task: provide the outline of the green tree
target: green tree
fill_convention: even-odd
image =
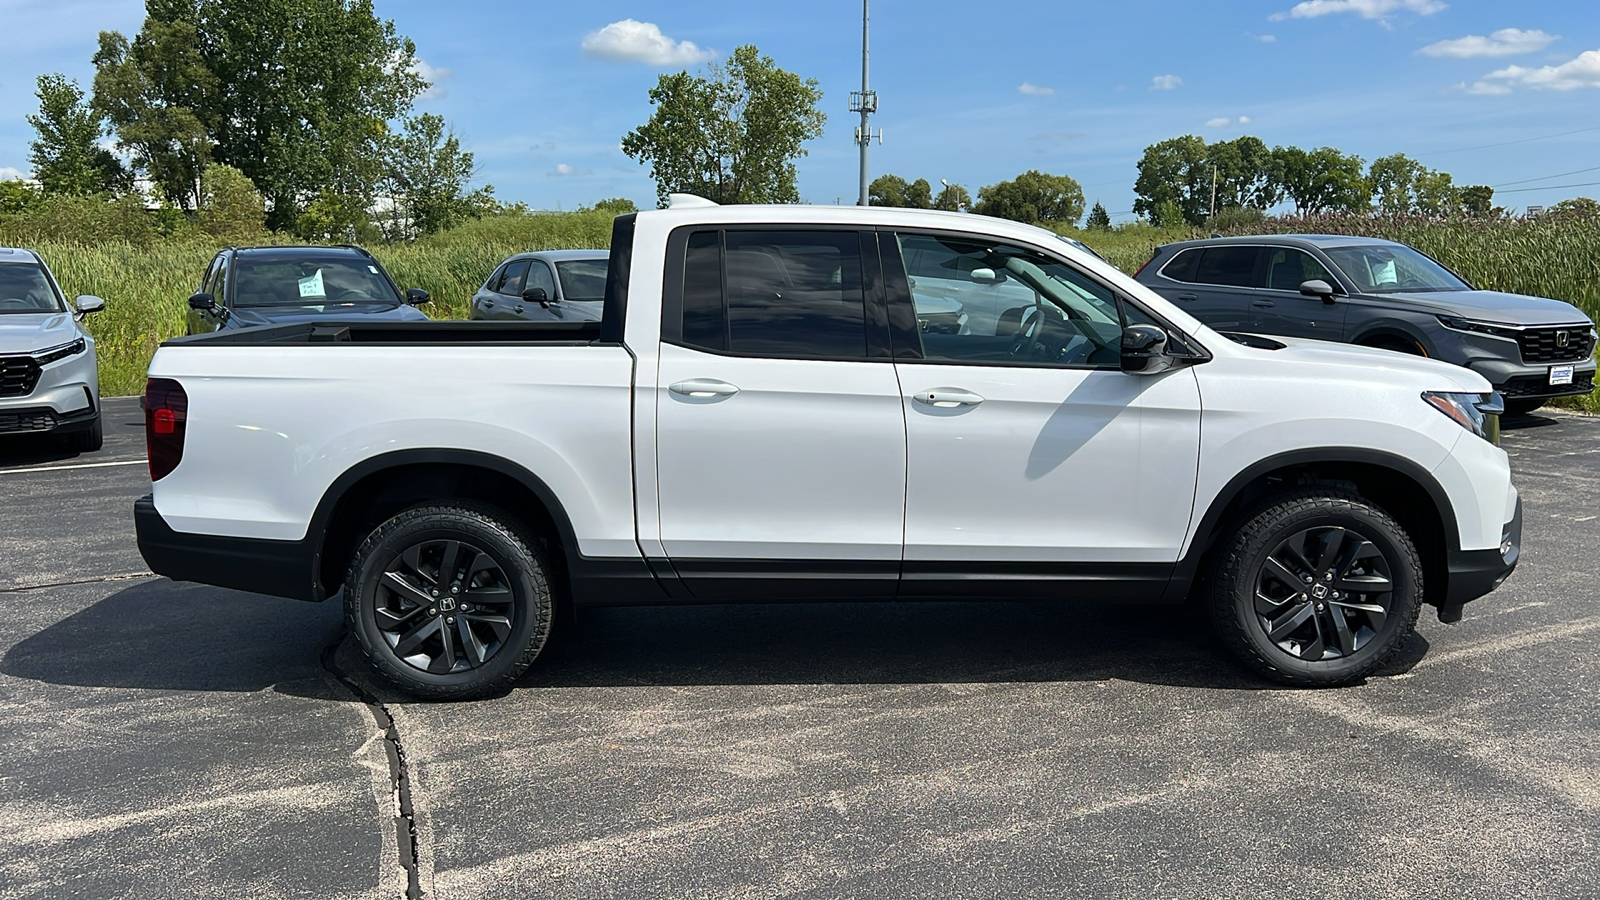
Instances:
[[[1370,166],[1368,177],[1381,210],[1391,213],[1408,213],[1415,207],[1415,189],[1418,177],[1427,170],[1421,164],[1401,153],[1397,153],[1375,159]]]
[[[934,209],[934,201],[930,182],[926,179],[920,178],[906,187],[905,204],[907,208],[922,209]]]
[[[890,174],[885,174],[874,179],[869,186],[869,205],[876,206],[904,208],[908,206],[907,195],[909,185],[904,178]]]
[[[1084,195],[1077,181],[1066,175],[1052,175],[1031,169],[1011,181],[1004,181],[981,189],[979,202],[972,208],[975,213],[1033,224],[1042,223],[1049,225],[1076,225],[1084,211]]]
[[[1097,201],[1089,214],[1086,224],[1090,230],[1107,230],[1111,228],[1111,222],[1108,214],[1101,203]]]
[[[638,211],[636,204],[631,200],[624,198],[608,198],[595,203],[592,209],[596,211],[610,213],[615,216],[633,213]]]
[[[210,160],[237,167],[261,190],[268,202],[268,224],[275,229],[293,226],[300,210],[326,192],[370,199],[382,173],[389,122],[403,117],[426,84],[417,73],[414,43],[398,35],[392,22],[377,19],[370,0],[147,0],[144,26],[131,42],[116,32],[102,33],[96,58],[96,100],[109,115],[119,138],[174,203],[191,209],[199,191],[199,174]]]
[[[1470,215],[1476,217],[1487,217],[1496,214],[1493,205],[1494,188],[1487,186],[1478,185],[1463,187],[1460,191],[1460,196],[1463,208]]]
[[[1364,173],[1364,162],[1359,156],[1343,154],[1330,146],[1308,151],[1295,147],[1274,147],[1271,158],[1273,178],[1284,194],[1295,206],[1296,213],[1302,215],[1328,211],[1355,211],[1368,208],[1373,190]]]
[[[390,228],[386,229],[391,239],[438,232],[478,215],[485,202],[492,196],[492,186],[468,195],[467,186],[475,171],[474,154],[461,149],[459,140],[439,115],[423,114],[405,119],[402,132],[386,140],[384,167],[385,192],[397,216],[390,217]]]
[[[1452,176],[1448,173],[1432,170],[1425,170],[1417,176],[1415,184],[1416,211],[1421,214],[1435,217],[1459,215],[1462,211],[1460,192],[1454,185]]]
[[[970,193],[963,185],[951,183],[945,185],[933,202],[932,208],[947,211],[959,211],[972,208],[972,199]]]
[[[1211,176],[1215,181],[1215,202],[1217,211],[1240,208],[1265,210],[1278,202],[1282,192],[1272,177],[1271,152],[1259,138],[1252,136],[1242,136],[1234,140],[1215,143],[1206,147],[1206,157],[1212,168]]]
[[[102,116],[90,108],[76,82],[59,74],[39,75],[36,82],[40,113],[26,117],[38,135],[30,145],[30,163],[44,193],[77,196],[121,193],[131,188],[131,180],[117,158],[97,142],[107,134]]]
[[[1163,204],[1169,204],[1181,211],[1181,219],[1195,225],[1203,223],[1210,204],[1212,173],[1207,148],[1203,139],[1193,134],[1161,141],[1146,148],[1137,166],[1138,174],[1134,188],[1136,196],[1134,211],[1139,214],[1149,216],[1154,223],[1165,226],[1180,224],[1167,220],[1171,211],[1163,211]]]
[[[240,171],[228,165],[218,164],[207,167],[202,177],[202,201],[199,213],[199,225],[205,232],[219,239],[240,242],[249,242],[260,237],[264,230],[265,205],[263,199],[251,181]]]
[[[40,192],[32,185],[19,179],[0,180],[0,215],[15,215],[28,213],[39,205],[41,198]]]
[[[672,192],[694,193],[719,203],[786,203],[799,201],[794,160],[807,154],[802,145],[822,134],[826,116],[818,107],[822,94],[817,82],[778,68],[771,57],[761,55],[754,45],[739,46],[725,64],[712,64],[708,76],[692,76],[686,71],[661,76],[648,96],[655,110],[648,122],[623,137],[622,150],[633,159],[650,163],[660,202],[664,206]]]

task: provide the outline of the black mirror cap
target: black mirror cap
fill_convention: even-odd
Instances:
[[[1316,297],[1321,299],[1326,303],[1332,303],[1335,295],[1338,291],[1327,282],[1320,279],[1304,281],[1299,288],[1299,292],[1309,297]]]
[[[1133,374],[1154,374],[1172,367],[1172,358],[1166,353],[1169,337],[1165,330],[1155,325],[1133,324],[1124,329],[1121,340],[1121,371]]]
[[[188,300],[188,305],[190,309],[198,311],[214,311],[217,305],[213,293],[201,291],[191,295]]]
[[[431,296],[428,291],[418,288],[408,288],[405,293],[405,300],[408,305],[416,306],[427,303],[431,301]]]
[[[549,302],[548,294],[545,289],[538,287],[532,287],[524,290],[521,295],[524,302],[533,303],[545,304]]]

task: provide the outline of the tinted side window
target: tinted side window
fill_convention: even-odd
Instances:
[[[228,281],[230,266],[230,258],[224,254],[219,260],[212,292],[217,303],[223,305],[228,304],[232,299],[228,294]]]
[[[727,318],[722,293],[721,246],[719,231],[696,232],[690,236],[686,250],[683,293],[682,338],[688,344],[722,352],[727,349]]]
[[[536,260],[530,262],[522,290],[516,292],[519,296],[525,289],[540,288],[545,290],[547,298],[553,299],[557,297],[555,282],[547,264]]]
[[[1248,287],[1253,286],[1257,258],[1262,248],[1217,246],[1206,248],[1198,263],[1195,281],[1205,284]]]
[[[529,260],[516,260],[506,264],[499,285],[492,289],[498,293],[515,296],[521,295],[529,266]]]
[[[484,288],[491,291],[496,291],[502,280],[506,266],[501,264],[489,277],[484,284]]]
[[[1180,252],[1160,270],[1161,274],[1170,279],[1185,282],[1195,282],[1195,270],[1203,250],[1199,248],[1192,248]]]
[[[1267,250],[1266,287],[1273,290],[1298,291],[1301,284],[1310,280],[1323,280],[1331,284],[1335,283],[1322,265],[1307,253],[1292,248],[1273,248]]]

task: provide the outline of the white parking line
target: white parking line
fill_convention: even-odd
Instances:
[[[147,460],[141,459],[129,460],[66,465],[11,469],[0,469],[0,475],[18,474],[42,472],[138,465],[145,465]]]

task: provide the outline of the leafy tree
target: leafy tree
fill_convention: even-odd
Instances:
[[[41,199],[40,191],[32,185],[19,179],[0,180],[0,215],[13,215],[26,213],[37,207]]]
[[[207,167],[202,177],[202,203],[199,212],[199,224],[203,230],[214,237],[226,240],[249,241],[260,237],[264,230],[265,207],[263,198],[244,174],[231,166],[217,164]]]
[[[1330,146],[1308,151],[1295,147],[1274,147],[1271,158],[1273,178],[1288,199],[1294,203],[1297,214],[1302,215],[1328,211],[1355,211],[1367,208],[1371,199],[1372,189],[1364,174],[1364,162],[1359,156],[1343,154]]]
[[[907,187],[905,197],[907,207],[917,209],[934,209],[934,201],[930,182],[926,179],[919,178]]]
[[[625,198],[608,198],[595,203],[592,209],[596,211],[610,213],[615,216],[637,212],[638,208],[633,201]]]
[[[1232,141],[1214,143],[1207,147],[1206,157],[1212,168],[1212,176],[1215,180],[1216,211],[1220,212],[1227,209],[1244,208],[1264,210],[1276,204],[1281,196],[1281,190],[1272,177],[1271,152],[1259,138],[1252,136],[1242,136]]]
[[[1548,208],[1543,215],[1547,217],[1553,216],[1565,218],[1577,218],[1600,219],[1600,201],[1586,197],[1578,197],[1560,201]]]
[[[1369,178],[1381,210],[1392,213],[1408,213],[1415,207],[1415,187],[1419,176],[1428,170],[1419,163],[1401,153],[1397,153],[1375,159],[1369,169]]]
[[[1431,216],[1446,216],[1459,215],[1462,209],[1459,189],[1454,186],[1452,176],[1448,173],[1432,170],[1424,170],[1418,177],[1415,184],[1416,211],[1421,214]]]
[[[933,202],[933,208],[948,211],[958,211],[969,209],[972,205],[972,199],[970,193],[964,186],[957,184],[947,184]]]
[[[405,119],[402,133],[385,140],[384,181],[386,192],[395,212],[404,217],[391,217],[390,238],[435,233],[481,214],[481,208],[494,189],[490,186],[469,195],[465,189],[475,170],[474,155],[461,149],[459,140],[439,115],[423,114]]]
[[[373,220],[370,201],[366,197],[339,193],[331,189],[325,189],[298,215],[293,232],[306,240],[341,241],[351,243],[368,243],[386,238],[386,234],[377,227]],[[398,231],[401,226],[397,222],[394,227]]]
[[[661,76],[648,96],[655,110],[648,122],[623,137],[622,150],[630,157],[650,164],[660,203],[665,206],[670,192],[690,192],[720,203],[782,203],[799,201],[794,160],[806,154],[802,144],[821,135],[826,116],[818,107],[822,94],[817,82],[778,68],[771,57],[761,55],[754,45],[739,46],[725,64],[711,66],[708,77],[692,76],[686,71]]]
[[[426,84],[416,72],[415,44],[397,34],[393,23],[376,18],[370,0],[147,0],[145,24],[131,42],[116,32],[103,32],[96,58],[96,100],[115,125],[118,137],[174,203],[191,209],[199,191],[199,173],[210,160],[235,166],[256,184],[268,201],[268,224],[276,230],[294,224],[300,210],[326,192],[370,199],[380,177],[389,121],[403,117]]]
[[[1108,214],[1101,203],[1097,201],[1089,214],[1086,224],[1089,229],[1096,230],[1107,230],[1111,228],[1111,222]]]
[[[1151,224],[1157,227],[1165,228],[1180,227],[1191,224],[1184,210],[1177,201],[1170,199],[1163,199],[1148,212]]]
[[[1075,225],[1083,214],[1084,198],[1081,187],[1077,181],[1066,175],[1051,175],[1030,169],[1011,181],[1004,181],[980,189],[980,202],[972,209],[976,213],[1028,223]]]
[[[1494,188],[1486,186],[1479,185],[1460,188],[1460,197],[1463,208],[1470,215],[1476,217],[1487,217],[1496,214],[1493,205]]]
[[[120,193],[131,188],[131,180],[116,157],[97,143],[107,133],[101,116],[90,108],[76,82],[59,74],[39,75],[36,84],[40,107],[38,115],[29,115],[26,120],[38,133],[30,148],[30,162],[44,193],[83,196]]]
[[[1198,136],[1188,135],[1159,142],[1146,148],[1138,166],[1138,175],[1134,188],[1136,196],[1134,212],[1149,216],[1155,224],[1166,226],[1180,223],[1166,220],[1171,216],[1170,210],[1162,211],[1165,203],[1180,210],[1182,220],[1198,225],[1203,222],[1209,206],[1212,175],[1205,141]]]
[[[903,208],[908,206],[907,195],[909,186],[904,178],[890,174],[885,174],[874,179],[869,186],[869,205],[878,206]]]

